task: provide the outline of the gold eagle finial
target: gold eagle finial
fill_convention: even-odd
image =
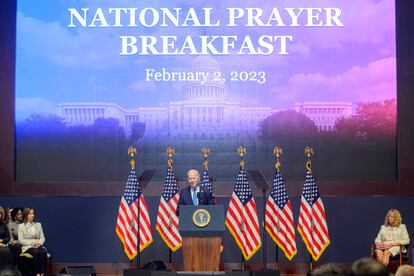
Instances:
[[[273,150],[273,155],[276,156],[276,160],[275,167],[276,170],[280,171],[281,165],[280,160],[279,162],[279,158],[283,153],[283,152],[282,148],[276,146]]]
[[[128,155],[130,158],[130,163],[132,171],[134,168],[135,170],[135,159],[134,161],[136,154],[137,156],[137,149],[134,147],[130,146],[128,149]]]
[[[314,155],[314,151],[313,150],[310,146],[306,146],[305,151],[304,149],[304,154],[308,159],[306,163],[306,167],[307,171],[311,172],[311,156]]]
[[[211,150],[209,148],[203,147],[201,150],[201,152],[204,158],[203,164],[204,170],[208,171],[208,157],[211,153]]]
[[[169,159],[168,158],[167,163],[168,167],[172,167],[173,163],[173,159],[172,158],[175,153],[175,149],[171,147],[168,147],[166,151],[166,153]]]
[[[246,152],[247,152],[245,147],[239,146],[237,150],[238,155],[239,153],[240,161],[240,165],[243,169],[245,165],[245,161],[243,159],[246,154]]]

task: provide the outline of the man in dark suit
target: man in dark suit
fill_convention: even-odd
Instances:
[[[196,205],[194,206],[203,205],[213,205],[214,201],[212,193],[208,190],[200,187],[199,182],[200,184],[200,173],[196,170],[188,170],[187,174],[189,186],[185,188],[180,191],[179,205]]]

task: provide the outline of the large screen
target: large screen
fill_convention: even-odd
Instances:
[[[155,180],[161,180],[165,174],[167,146],[175,147],[174,168],[179,179],[191,168],[202,169],[201,147],[210,147],[209,173],[213,180],[227,182],[235,179],[239,165],[238,146],[246,147],[246,168],[261,170],[270,180],[274,171],[273,147],[283,148],[281,159],[283,173],[288,180],[303,180],[305,161],[304,148],[309,145],[315,151],[312,157],[314,173],[320,181],[394,181],[396,177],[396,79],[395,2],[390,0],[330,1],[119,1],[19,0],[17,9],[16,52],[16,181],[32,182],[43,181],[124,181],[128,170],[127,147],[134,146],[138,148],[137,165],[139,170],[156,169]]]

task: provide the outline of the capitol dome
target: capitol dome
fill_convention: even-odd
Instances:
[[[226,98],[227,94],[227,90],[224,81],[219,79],[218,77],[225,78],[220,69],[219,62],[210,55],[200,55],[195,58],[191,63],[192,72],[204,72],[208,73],[208,78],[203,84],[199,81],[195,81],[188,84],[184,89],[184,99],[197,99],[210,98],[221,99]]]
[[[216,71],[221,72],[220,67],[217,61],[210,55],[202,55],[197,57],[193,60],[191,64],[192,70],[197,71],[210,72],[214,72]]]

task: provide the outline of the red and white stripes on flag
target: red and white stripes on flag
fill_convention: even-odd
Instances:
[[[251,188],[247,180],[247,176],[243,167],[241,167],[231,199],[226,217],[225,224],[234,238],[242,253],[245,260],[249,260],[257,251],[261,246],[261,242],[257,211],[256,205],[252,193]]]
[[[309,170],[306,175],[301,201],[298,224],[298,230],[305,244],[313,259],[317,261],[329,244],[330,242],[326,218],[324,206],[314,179],[314,178]]]
[[[297,251],[295,237],[294,221],[293,216],[291,203],[287,196],[286,189],[282,176],[279,170],[277,170],[274,179],[272,188],[266,204],[265,217],[265,228],[272,239],[284,253],[286,257],[290,260],[296,255]]]
[[[125,190],[120,202],[117,220],[116,231],[117,234],[124,246],[124,250],[129,259],[132,260],[137,255],[138,247],[137,243],[138,229],[138,224],[140,229],[140,253],[153,241],[152,237],[151,226],[146,202],[136,176],[135,170],[131,169],[126,186]],[[140,219],[138,222],[138,198],[140,201]]]
[[[160,201],[157,217],[157,221],[156,228],[159,233],[166,244],[172,251],[175,251],[181,247],[182,243],[182,239],[180,234],[178,230],[179,224],[179,219],[177,215],[177,208],[179,200],[179,190],[174,174],[172,166],[169,166],[167,170],[167,174],[165,178],[164,185]]]

